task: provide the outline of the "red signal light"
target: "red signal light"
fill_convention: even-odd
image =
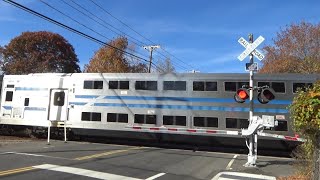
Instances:
[[[249,94],[248,90],[244,88],[241,88],[237,90],[235,95],[234,96],[235,101],[239,103],[241,103],[245,102],[245,100],[249,98]]]

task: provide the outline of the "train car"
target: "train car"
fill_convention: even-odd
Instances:
[[[212,146],[230,146],[245,145],[244,138],[236,132],[248,127],[249,102],[241,103],[235,102],[234,95],[237,89],[249,84],[249,74],[221,74],[187,73],[176,74],[136,73],[88,73],[58,74],[7,75],[3,77],[1,100],[0,125],[15,129],[26,129],[32,132],[36,132],[40,129],[44,130],[49,125],[53,127],[58,127],[65,125],[72,134],[83,136],[99,136],[108,138],[135,139],[167,142],[200,144]],[[254,101],[254,116],[269,115],[274,116],[276,127],[264,130],[268,133],[288,137],[297,137],[292,130],[288,107],[291,103],[297,89],[309,86],[319,79],[320,75],[284,74],[255,74],[254,86],[268,86],[275,91],[275,99],[266,104],[259,103],[255,92]],[[277,139],[265,137],[259,137],[259,148],[289,148],[298,144],[289,138]]]

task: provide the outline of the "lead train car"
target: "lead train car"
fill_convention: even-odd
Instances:
[[[49,122],[67,121],[67,126],[75,135],[96,136],[103,136],[111,138],[119,138],[147,140],[155,140],[160,138],[163,142],[186,143],[193,143],[214,146],[228,146],[245,145],[245,141],[239,141],[240,136],[205,134],[207,133],[192,133],[188,130],[212,130],[238,131],[242,128],[248,128],[249,103],[236,103],[233,98],[236,90],[244,85],[249,85],[249,74],[204,74],[200,73],[192,74],[160,74],[120,73],[76,73],[74,74],[40,74],[18,75],[7,75],[3,77],[1,101],[0,124],[15,127],[33,127],[47,127]],[[288,106],[292,101],[297,88],[310,85],[318,79],[320,75],[278,74],[255,74],[254,86],[260,86],[267,85],[275,90],[276,99],[266,104],[260,104],[256,99],[256,92],[254,99],[254,115],[275,115],[277,127],[265,131],[270,133],[294,136],[289,117]],[[267,138],[259,138],[259,148],[287,148],[291,146],[292,142]],[[152,131],[160,128],[166,129],[161,131]],[[150,131],[139,131],[142,129],[149,129]]]

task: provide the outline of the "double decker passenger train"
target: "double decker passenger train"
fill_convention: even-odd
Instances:
[[[63,74],[47,73],[49,74],[5,75],[2,80],[2,85],[0,119],[0,125],[11,130],[26,129],[33,133],[42,132],[39,130],[45,130],[49,125],[53,128],[67,127],[69,133],[80,136],[102,136],[108,138],[136,139],[153,141],[158,140],[167,142],[202,144],[212,146],[226,146],[245,145],[244,137],[238,133],[242,128],[248,128],[249,102],[241,103],[235,102],[234,95],[237,89],[249,84],[249,74],[222,74],[188,73],[175,74],[137,73],[85,73]],[[259,148],[290,148],[298,143],[292,140],[297,139],[293,131],[288,108],[298,88],[309,86],[320,78],[320,75],[286,74],[256,74],[254,78],[254,86],[267,86],[273,89],[275,93],[275,99],[266,104],[261,105],[254,94],[254,116],[270,115],[275,117],[275,128],[264,129],[265,132],[287,138],[259,137]]]

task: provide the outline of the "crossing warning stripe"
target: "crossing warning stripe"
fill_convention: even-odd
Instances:
[[[156,127],[138,126],[128,126],[125,128],[128,128],[135,131],[152,132],[173,133],[178,133],[197,134],[203,134],[214,135],[219,134],[228,135],[241,136],[241,132],[239,131],[216,130],[202,129],[198,129],[178,128],[169,128],[164,126],[160,127]],[[257,134],[260,136],[265,137],[269,137],[278,139],[282,139],[290,141],[296,141],[305,142],[305,139],[299,137],[298,135],[294,136],[290,136],[275,134],[270,133],[258,132]]]

